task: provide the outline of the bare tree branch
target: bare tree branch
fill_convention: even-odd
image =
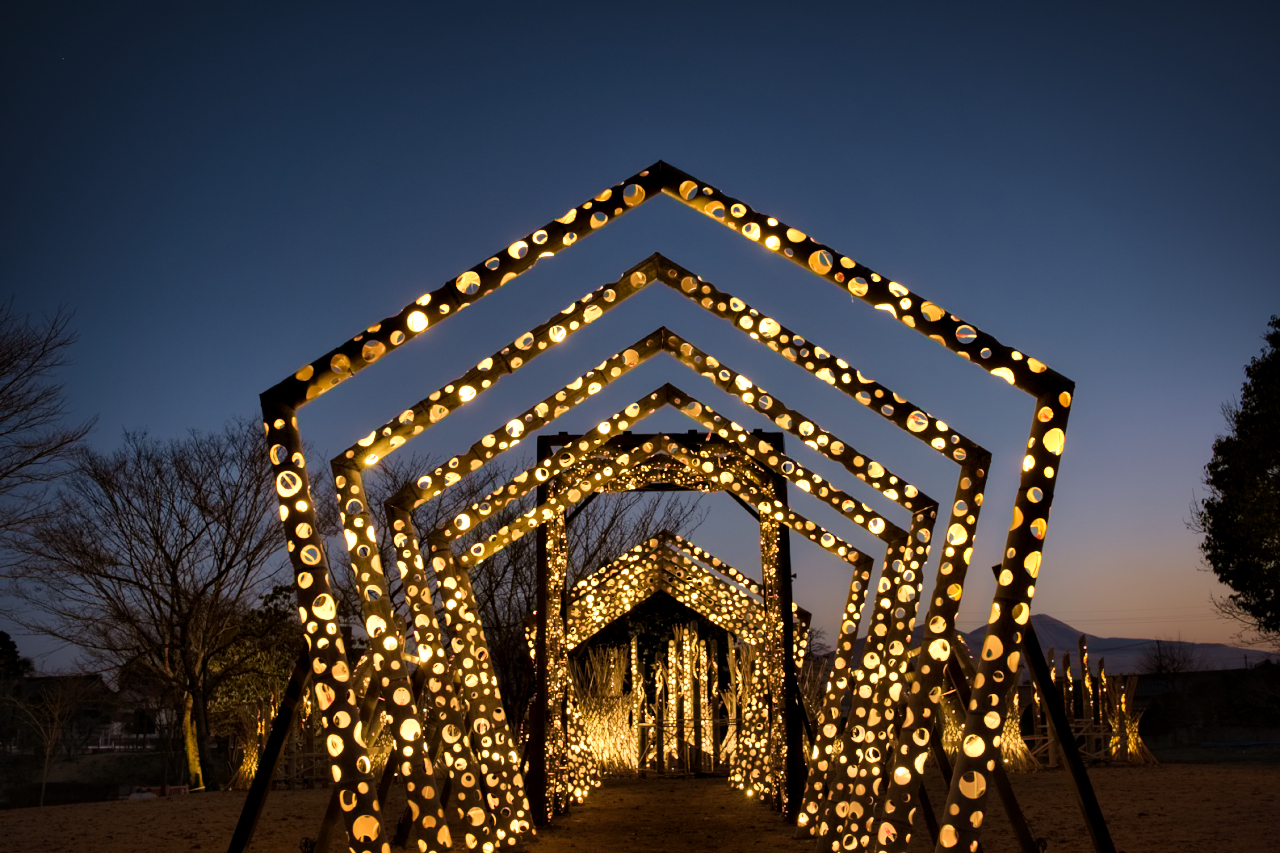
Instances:
[[[12,301],[0,305],[0,537],[8,537],[44,516],[49,508],[47,487],[63,473],[70,452],[93,427],[93,419],[71,427],[61,426],[66,411],[62,386],[52,379],[57,370],[69,364],[68,351],[76,336],[70,329],[71,313],[61,309],[40,322],[15,314]]]
[[[50,513],[12,542],[21,558],[10,571],[10,593],[19,603],[4,614],[28,629],[78,645],[103,669],[131,668],[171,687],[191,711],[192,769],[210,771],[208,705],[222,684],[244,672],[254,651],[243,642],[253,622],[251,611],[280,577],[282,534],[273,513],[276,504],[261,430],[255,422],[235,421],[213,434],[192,433],[187,439],[160,443],[143,433],[126,433],[122,449],[107,455],[83,447],[72,452],[72,465]]]

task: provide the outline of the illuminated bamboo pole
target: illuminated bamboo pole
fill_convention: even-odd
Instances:
[[[408,799],[417,818],[411,837],[421,838],[430,853],[442,853],[448,850],[452,842],[439,794],[443,786],[424,750],[422,720],[404,657],[405,641],[399,616],[392,611],[388,584],[381,564],[380,545],[371,509],[367,504],[361,469],[346,456],[340,455],[331,463],[345,536],[347,541],[365,628],[372,648],[373,678],[387,694],[396,696],[386,707],[391,716],[394,741],[393,758],[405,783]]]
[[[1084,634],[1081,634],[1078,641],[1078,648],[1081,672],[1082,717],[1091,724],[1095,719],[1093,696],[1094,692],[1089,664],[1087,642]]]
[[[463,694],[464,687],[450,667],[436,615],[436,607],[420,549],[420,541],[410,513],[398,507],[387,506],[386,510],[393,537],[397,565],[410,611],[420,664],[428,673],[421,705],[428,725],[428,735],[440,743],[442,759],[452,779],[451,795],[459,825],[464,825],[463,840],[469,849],[482,848],[493,836],[500,842],[520,834],[509,818],[505,826],[498,826],[495,813],[490,810],[487,798],[491,794],[501,803],[504,798],[502,789],[490,791],[485,772],[496,763],[491,756],[480,762],[471,741],[491,737],[486,722],[469,721]]]
[[[706,772],[716,772],[717,739],[716,722],[718,718],[719,706],[717,691],[718,667],[712,656],[716,643],[716,635],[713,631],[702,645],[703,669],[705,676],[702,696],[704,743],[703,767]]]
[[[852,691],[855,669],[851,663],[871,574],[874,564],[872,558],[868,557],[860,563],[855,564],[821,708],[817,717],[817,725],[810,757],[804,803],[797,822],[797,837],[811,834],[810,830],[817,827],[820,808],[827,802],[835,803],[827,794],[828,776],[838,761],[833,746],[839,741],[843,742],[844,721],[842,717],[842,701]]]
[[[991,741],[992,733],[1003,729],[1003,708],[1021,652],[1018,648],[1025,630],[1029,630],[1030,605],[1040,568],[1042,543],[1044,539],[1058,460],[1063,448],[1070,396],[1070,383],[1060,379],[1055,390],[1040,397],[1023,466],[1023,473],[992,607],[988,631],[980,655],[979,676],[983,681],[974,688],[976,705],[969,710],[965,734],[977,736],[984,747],[959,754],[956,776],[947,800],[947,820],[941,828],[939,846],[952,842],[963,846],[978,841],[985,804],[985,755],[996,748]]]
[[[470,729],[479,735],[478,751],[482,770],[487,770],[486,778],[498,789],[501,818],[498,830],[505,830],[515,837],[531,829],[533,817],[526,794],[519,762],[518,747],[512,735],[493,668],[492,659],[467,569],[454,558],[446,539],[441,539],[437,534],[429,538],[429,561],[437,577],[447,627],[452,637],[453,656],[449,663],[464,674],[462,698],[465,703]]]
[[[695,773],[700,773],[704,770],[702,757],[703,743],[703,733],[702,726],[703,720],[702,691],[705,684],[705,672],[703,671],[701,650],[697,635],[697,622],[690,622],[690,628],[694,633],[694,641],[691,655],[692,661],[691,672],[693,735],[693,759],[691,771]]]
[[[637,752],[637,774],[642,776],[645,753],[645,725],[644,701],[645,695],[637,634],[633,627],[629,644],[629,661],[631,693],[631,709],[632,733]]]
[[[743,708],[745,744],[746,748],[744,760],[747,795],[759,799],[771,798],[774,790],[773,758],[769,751],[771,742],[772,724],[767,691],[769,686],[767,651],[764,646],[748,648],[748,699]]]
[[[1071,655],[1069,651],[1063,653],[1063,680],[1062,689],[1064,709],[1068,719],[1074,721],[1078,719],[1075,698],[1075,679],[1073,669],[1071,665]]]
[[[369,686],[361,698],[359,723],[363,732],[367,733],[370,742],[376,741],[381,728],[381,710],[384,705],[381,687],[378,678],[374,677],[369,679]],[[317,842],[327,842],[334,834],[341,822],[344,809],[340,789],[333,789],[326,810],[316,834]],[[361,681],[360,667],[357,667],[357,684]],[[448,836],[446,828],[445,836],[447,842]]]
[[[685,741],[686,747],[685,769],[687,774],[694,771],[694,736],[695,732],[693,706],[696,680],[694,649],[695,642],[686,629],[683,637],[682,648],[682,673],[683,706],[685,713]]]
[[[351,671],[337,621],[337,609],[305,465],[295,406],[282,401],[279,395],[268,392],[261,397],[264,419],[282,521],[289,543],[300,617],[312,662],[314,695],[327,726],[325,745],[330,759],[333,782],[347,797],[343,817],[352,848],[358,853],[379,853],[386,841],[367,750],[354,735],[353,725],[359,720],[356,694],[350,689]]]
[[[550,724],[548,738],[549,756],[554,756],[554,773],[550,773],[549,791],[555,794],[550,804],[556,815],[568,811],[569,799],[567,728],[569,711],[566,690],[568,678],[562,607],[567,567],[567,544],[565,538],[565,514],[562,510],[555,513],[549,521],[538,528],[539,533],[545,534],[548,570],[546,587],[547,591],[547,654],[546,659],[548,680],[547,699],[547,717]]]
[[[900,853],[909,840],[920,776],[919,770],[930,750],[931,740],[942,727],[933,725],[941,712],[940,699],[945,681],[945,662],[950,654],[951,640],[972,550],[990,462],[990,453],[957,433],[949,443],[930,440],[931,446],[958,462],[961,468],[951,509],[951,523],[944,536],[942,558],[935,576],[928,610],[921,620],[924,627],[912,674],[912,688],[907,695],[891,763],[884,766],[885,789],[875,790],[868,786],[854,789],[847,806],[854,819],[862,819],[865,829],[862,835],[848,834],[856,844],[884,837],[884,850]]]
[[[732,767],[740,787],[745,787],[745,776],[743,772],[744,739],[743,714],[746,694],[744,684],[745,664],[745,646],[740,645],[733,650],[739,676],[737,682],[737,692],[734,710],[734,752],[732,758]],[[734,777],[731,773],[730,782],[734,782]]]
[[[666,705],[668,697],[668,692],[666,688],[666,667],[660,656],[655,661],[655,700],[654,704],[655,712],[655,726],[654,733],[656,757],[655,769],[658,774],[665,774],[666,720]]]
[[[671,692],[671,703],[669,720],[673,721],[673,769],[685,774],[688,770],[687,753],[687,696],[683,648],[678,626],[673,632],[673,639],[668,643],[669,665],[668,675]]]

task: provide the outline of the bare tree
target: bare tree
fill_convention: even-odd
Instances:
[[[1154,675],[1175,676],[1183,673],[1200,670],[1202,666],[1193,644],[1182,641],[1179,637],[1176,641],[1167,638],[1154,640],[1143,650],[1139,659],[1138,668],[1141,673]]]
[[[15,710],[18,722],[33,738],[41,762],[41,785],[38,805],[43,807],[49,773],[54,756],[74,730],[73,721],[96,688],[100,688],[100,681],[96,675],[73,675],[41,678],[30,681],[24,690],[7,699]]]
[[[1244,646],[1261,647],[1275,653],[1280,653],[1280,631],[1268,631],[1261,628],[1258,620],[1232,595],[1223,596],[1211,595],[1210,602],[1220,615],[1237,623],[1240,629],[1233,637],[1233,643]]]
[[[79,448],[52,512],[18,542],[23,558],[10,573],[10,589],[20,603],[5,615],[30,629],[78,645],[103,668],[129,667],[171,686],[184,703],[182,712],[192,786],[213,786],[208,705],[220,686],[251,666],[253,644],[242,640],[259,628],[249,614],[283,567],[281,526],[273,516],[276,502],[259,425],[236,420],[214,434],[191,433],[187,439],[161,442],[140,433],[126,433],[123,447],[111,455]]]
[[[49,510],[48,487],[63,471],[71,451],[93,426],[92,419],[71,427],[61,426],[66,409],[62,387],[52,380],[56,371],[68,364],[68,349],[76,338],[69,328],[71,315],[62,309],[40,322],[15,314],[12,301],[0,305],[0,537],[7,537],[24,529]]]

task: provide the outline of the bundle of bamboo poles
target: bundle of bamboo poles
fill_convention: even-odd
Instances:
[[[1077,652],[1078,670],[1073,668],[1069,651],[1059,659],[1052,647],[1047,653],[1051,680],[1057,689],[1053,701],[1061,703],[1081,756],[1088,761],[1138,765],[1159,763],[1139,735],[1140,712],[1133,707],[1138,682],[1136,675],[1112,676],[1106,672],[1105,661],[1099,660],[1096,670],[1091,666],[1086,639],[1082,634]],[[1022,677],[1027,665],[1024,659],[1016,680],[1024,689],[1012,691],[1002,739],[1002,753],[1006,769],[1029,770],[1057,767],[1061,764],[1061,748],[1048,719],[1046,700],[1039,690],[1026,686],[1030,679]],[[964,721],[964,710],[948,702],[943,704],[943,745],[952,755],[958,748]],[[974,668],[957,633],[957,658],[966,678],[973,681]],[[1024,702],[1022,696],[1030,696],[1030,703]]]
[[[1051,678],[1058,687],[1057,701],[1061,701],[1082,755],[1087,760],[1135,765],[1159,763],[1139,734],[1140,711],[1134,707],[1138,679],[1136,675],[1113,676],[1107,673],[1104,660],[1100,660],[1095,671],[1090,662],[1086,639],[1082,634],[1078,646],[1079,670],[1073,669],[1069,651],[1062,655],[1060,664],[1054,648],[1047,653]],[[1057,766],[1060,759],[1054,734],[1047,722],[1047,709],[1042,706],[1043,698],[1037,694],[1035,712],[1032,716],[1032,734],[1027,737],[1037,760],[1046,766]]]
[[[1033,756],[1021,732],[1022,711],[1018,690],[1011,690],[1006,710],[1005,721],[1000,744],[1003,764],[1007,770],[1024,771],[1039,769],[1040,765]],[[953,690],[943,704],[943,745],[949,754],[954,755],[960,747],[965,718],[965,709],[960,707]],[[954,644],[955,655],[965,679],[972,683],[977,671],[963,644]]]
[[[617,647],[590,649],[584,659],[572,667],[575,700],[571,714],[571,749],[578,762],[585,762],[588,751],[594,761],[594,774],[616,775],[636,772],[638,756],[636,728],[632,723],[633,695],[625,690],[630,655],[627,647]]]

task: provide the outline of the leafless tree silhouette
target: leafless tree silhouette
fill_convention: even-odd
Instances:
[[[241,673],[252,657],[244,639],[262,621],[248,618],[264,593],[283,577],[282,533],[274,512],[276,502],[260,425],[234,420],[217,433],[191,433],[187,439],[161,442],[141,433],[126,433],[122,449],[105,455],[87,448],[76,448],[55,503],[14,545],[21,557],[9,571],[9,592],[17,603],[4,614],[31,630],[75,644],[102,670],[130,667],[172,687],[182,701],[192,786],[212,785],[208,705],[221,684]]]
[[[0,537],[15,534],[46,515],[50,507],[49,486],[64,472],[70,453],[93,426],[93,419],[74,426],[62,426],[66,407],[62,388],[54,379],[55,372],[69,363],[69,348],[76,338],[70,328],[71,313],[61,310],[39,322],[15,313],[12,302],[0,304]]]

